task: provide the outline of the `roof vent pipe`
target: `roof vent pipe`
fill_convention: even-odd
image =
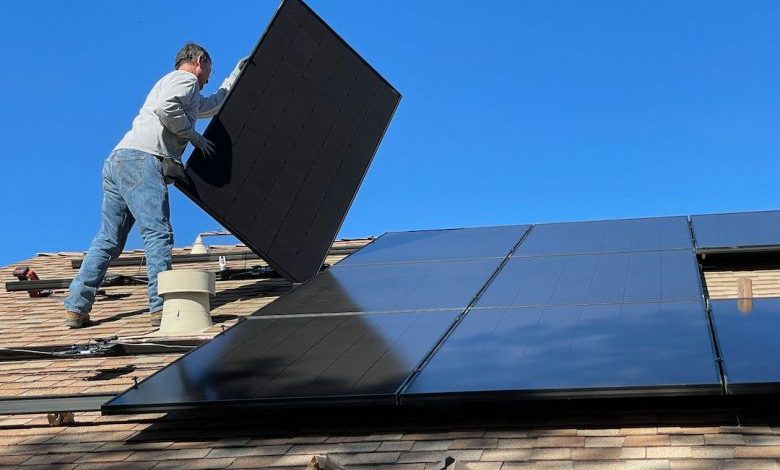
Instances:
[[[187,269],[179,269],[161,272],[158,276],[158,292],[164,298],[163,311],[159,333],[170,334],[188,334],[202,331],[212,325],[209,301],[209,296],[215,295],[215,273],[206,271]]]
[[[753,297],[752,278],[739,278],[737,288],[737,302],[738,310],[743,314],[750,314],[753,310]]]
[[[204,243],[200,234],[196,238],[190,251],[191,254],[205,254],[209,252],[209,247]]]

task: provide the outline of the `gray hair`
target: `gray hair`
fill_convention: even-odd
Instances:
[[[196,63],[200,59],[204,59],[211,64],[211,59],[207,51],[203,47],[191,42],[183,46],[176,55],[175,60],[175,69],[177,69],[184,63]]]

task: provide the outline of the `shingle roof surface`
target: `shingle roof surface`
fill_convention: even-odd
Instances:
[[[470,463],[468,468],[490,470],[544,469],[780,469],[780,426],[723,426],[704,415],[690,419],[699,425],[646,426],[648,422],[663,423],[653,416],[632,415],[624,421],[601,422],[600,416],[586,416],[576,423],[563,425],[552,422],[527,422],[498,419],[477,425],[451,425],[444,430],[411,424],[399,430],[357,428],[336,432],[315,432],[298,423],[285,426],[240,414],[215,420],[191,413],[102,416],[96,412],[75,413],[75,425],[51,428],[43,415],[0,415],[0,468],[57,468],[66,469],[131,468],[246,468],[303,469],[313,455],[332,454],[351,469],[433,470],[447,455]],[[0,346],[17,348],[68,345],[114,335],[135,338],[153,333],[147,322],[145,286],[108,287],[108,293],[130,293],[128,297],[96,303],[92,316],[98,325],[74,331],[63,326],[62,295],[57,298],[30,298],[23,292],[0,292]],[[133,377],[144,378],[181,355],[177,352],[166,354],[91,358],[0,361],[0,398],[28,396],[121,392],[131,385]],[[278,297],[289,286],[282,280],[219,281],[217,295],[212,301],[215,325],[206,332],[210,336]],[[81,253],[40,255],[12,266],[29,265],[44,279],[73,277],[70,260],[81,257]],[[713,298],[726,298],[736,292],[736,280],[743,272],[707,273],[708,288]],[[780,295],[780,274],[769,271],[751,275],[757,295]],[[99,369],[113,369],[133,365],[133,372],[105,380],[95,380]],[[144,274],[144,267],[116,267],[109,271],[124,274]],[[173,268],[218,269],[215,263],[177,264]],[[263,265],[259,260],[228,264],[235,268]],[[11,267],[2,270],[4,281],[14,281]],[[220,247],[215,251],[246,251],[241,247]],[[341,257],[329,257],[329,264]],[[364,244],[369,240],[346,242]],[[124,256],[139,256],[139,251]]]
[[[146,336],[149,342],[158,338],[155,329],[150,327],[147,303],[146,286],[119,286],[105,288],[107,294],[129,294],[129,296],[111,300],[97,300],[91,313],[91,319],[95,324],[87,328],[69,329],[64,324],[64,310],[62,304],[66,291],[60,290],[50,297],[32,298],[25,292],[8,292],[0,289],[0,316],[3,326],[0,336],[0,347],[19,349],[47,346],[64,348],[76,344],[85,344],[96,339],[114,336],[135,341]],[[133,376],[139,380],[145,378],[180,356],[181,350],[173,349],[172,354],[68,359],[53,359],[42,355],[42,360],[0,362],[0,397],[10,397],[91,393],[118,393],[128,388],[133,382]],[[275,299],[290,288],[290,283],[282,279],[248,279],[217,282],[217,295],[211,298],[213,326],[198,336],[210,337],[233,325],[242,317],[252,313]],[[17,281],[12,275],[14,267],[29,266],[42,279],[73,278],[77,271],[71,267],[71,260],[81,258],[83,254],[43,254],[2,269],[2,282]],[[113,369],[133,365],[133,372],[109,380],[87,381],[100,369]],[[214,262],[173,264],[174,269],[193,268],[218,271],[218,262]],[[110,267],[109,272],[130,275],[145,275],[145,266]],[[266,265],[261,259],[251,259],[238,261],[228,261],[228,267],[235,269]],[[212,254],[227,252],[249,252],[245,247],[214,247]],[[348,245],[364,245],[369,239],[335,243],[334,247]],[[335,263],[344,256],[328,256],[327,263]],[[124,257],[139,257],[143,252],[125,252]],[[173,254],[186,254],[188,250],[176,249]]]

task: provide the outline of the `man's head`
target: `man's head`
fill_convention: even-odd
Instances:
[[[198,45],[193,43],[186,43],[177,54],[175,60],[175,70],[183,70],[192,73],[197,77],[201,90],[208,82],[211,71],[211,58],[205,49]]]

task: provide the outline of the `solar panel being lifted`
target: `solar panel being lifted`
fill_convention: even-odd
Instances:
[[[212,120],[204,134],[217,145],[217,157],[210,159],[195,151],[188,161],[187,172],[192,184],[179,186],[186,194],[280,273],[292,281],[302,282],[318,272],[348,210],[400,100],[400,94],[309,8],[299,0],[284,0],[219,113]]]

